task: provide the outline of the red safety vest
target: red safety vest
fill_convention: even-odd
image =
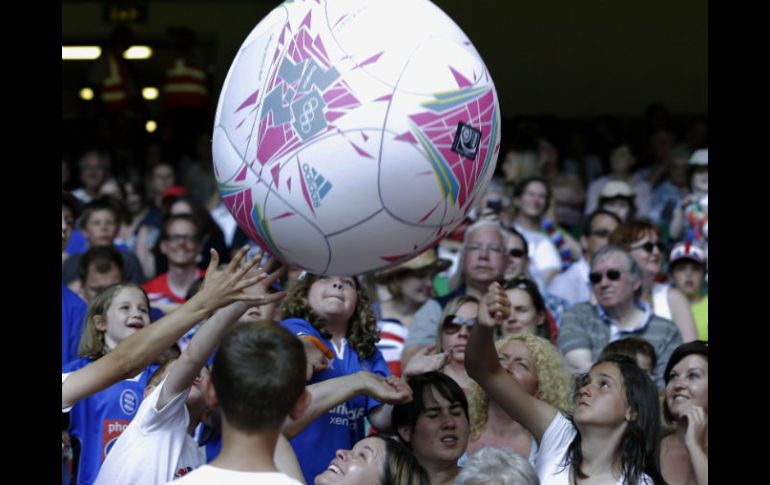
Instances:
[[[163,89],[165,106],[172,108],[177,108],[181,107],[190,108],[204,108],[208,107],[209,101],[206,77],[204,70],[196,66],[192,65],[182,58],[175,60],[171,68],[166,71],[165,83]]]
[[[124,63],[111,52],[105,51],[105,60],[107,63],[108,72],[102,83],[100,99],[109,112],[116,112],[124,110],[128,107],[128,91],[127,78]]]

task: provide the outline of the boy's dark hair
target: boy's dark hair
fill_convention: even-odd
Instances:
[[[650,358],[652,370],[656,368],[657,362],[657,357],[654,347],[645,338],[631,336],[614,341],[605,346],[597,360],[601,360],[610,355],[623,355],[628,357],[636,362],[636,355],[641,354]]]
[[[187,214],[178,214],[174,215],[171,215],[164,219],[162,225],[160,240],[168,240],[169,236],[168,229],[172,223],[181,220],[190,222],[195,228],[195,237],[198,242],[201,242],[203,236],[201,226],[198,220],[194,216]]]
[[[72,213],[74,219],[77,219],[80,215],[82,209],[82,205],[78,199],[74,195],[67,191],[62,190],[62,206],[68,207]]]
[[[619,226],[622,222],[620,219],[615,213],[599,208],[590,213],[586,219],[583,227],[582,234],[587,237],[591,236],[594,219],[601,215],[613,218]]]
[[[214,359],[211,377],[225,420],[232,426],[242,431],[252,432],[276,428],[282,424],[305,388],[306,359],[301,341],[282,327],[272,322],[263,321],[238,324],[225,335]]]
[[[107,273],[111,269],[113,265],[117,267],[123,275],[124,271],[124,266],[122,257],[120,252],[112,246],[105,246],[103,247],[93,247],[87,250],[82,256],[78,263],[78,267],[77,271],[79,280],[84,283],[88,273],[88,268],[93,264],[97,272],[101,274]]]
[[[122,222],[121,211],[113,198],[108,196],[101,196],[84,205],[80,221],[81,228],[87,225],[89,219],[93,213],[98,211],[107,210],[113,213],[115,220],[118,225]]]
[[[425,409],[425,390],[431,388],[435,390],[450,403],[459,402],[461,405],[467,420],[469,415],[467,398],[463,390],[455,380],[443,373],[436,371],[417,375],[408,381],[413,393],[413,399],[407,403],[395,405],[392,412],[391,419],[392,428],[398,433],[398,427],[407,426],[413,430],[420,415]]]

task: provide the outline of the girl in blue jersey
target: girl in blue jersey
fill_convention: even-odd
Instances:
[[[136,413],[142,398],[144,388],[156,366],[152,366],[136,376],[120,381],[112,386],[77,403],[70,412],[70,435],[79,439],[81,448],[78,470],[78,484],[91,484],[95,479],[101,463],[112,445]],[[144,291],[134,283],[114,285],[96,296],[89,307],[78,351],[81,358],[63,366],[62,373],[74,372],[108,353],[133,334],[150,324],[149,302]]]
[[[333,351],[334,357],[328,369],[316,373],[308,384],[348,375],[364,370],[386,377],[391,373],[382,355],[375,345],[378,339],[376,319],[368,292],[353,276],[319,276],[307,274],[289,289],[286,298],[282,301],[281,310],[284,317],[283,325],[293,331],[293,324],[300,328],[308,322],[319,331],[326,346]],[[378,429],[388,429],[390,420],[389,409],[384,408],[380,402],[364,395],[359,395],[336,406],[308,425],[292,442],[307,482],[312,484],[314,477],[324,471],[338,449],[348,449],[365,436],[365,417]]]

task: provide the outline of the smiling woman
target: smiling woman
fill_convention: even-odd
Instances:
[[[417,460],[413,453],[404,445],[393,439],[376,435],[359,441],[351,450],[339,450],[327,469],[315,478],[314,485],[428,485],[429,481],[427,473]]]
[[[665,391],[664,414],[667,421],[676,423],[676,431],[664,439],[661,446],[661,469],[664,477],[670,485],[687,484],[703,485],[708,483],[708,344],[702,341],[694,341],[680,346],[673,352],[665,371],[666,387]]]

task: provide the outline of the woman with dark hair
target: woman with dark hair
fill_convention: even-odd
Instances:
[[[540,450],[535,464],[541,482],[551,484],[567,484],[589,479],[594,483],[644,484],[648,485],[664,483],[658,466],[660,431],[658,396],[654,382],[630,359],[624,356],[611,356],[597,362],[581,380],[576,397],[574,416],[565,416],[555,407],[533,396],[500,365],[494,348],[493,337],[495,327],[500,325],[511,309],[500,284],[493,283],[481,306],[477,325],[472,328],[466,363],[469,375],[514,419],[525,427],[539,443]]]
[[[661,470],[666,481],[672,485],[708,485],[708,343],[701,341],[694,341],[680,345],[672,354],[664,372],[666,384],[663,411],[666,422],[676,424],[676,431],[663,439],[661,446]]]
[[[327,469],[316,477],[314,481],[314,485],[429,485],[430,481],[426,471],[420,464],[409,448],[392,438],[374,435],[360,441],[350,450],[339,450]]]
[[[684,293],[668,284],[656,282],[657,277],[662,273],[662,263],[666,253],[665,246],[662,242],[660,228],[644,220],[635,220],[620,225],[610,235],[609,243],[623,247],[635,260],[642,270],[642,292],[641,299],[651,305],[655,315],[673,321],[679,330],[684,343],[697,339],[697,333],[694,317],[688,300]]]
[[[391,373],[381,353],[375,346],[378,339],[378,331],[369,293],[353,276],[319,276],[307,273],[290,286],[280,308],[284,318],[283,325],[310,324],[320,332],[322,342],[334,355],[332,363],[327,369],[316,372],[307,384],[311,384],[364,371],[368,371],[382,377],[389,377]],[[365,417],[378,430],[388,430],[390,425],[390,408],[366,395],[358,395],[332,408],[310,423],[291,441],[308,484],[326,468],[338,449],[351,449],[353,444],[365,437]]]
[[[431,485],[452,484],[460,471],[457,462],[467,448],[469,433],[468,404],[464,392],[454,380],[445,374],[437,372],[430,372],[413,377],[409,382],[413,395],[412,401],[394,406],[392,414],[392,427],[397,433],[399,438],[411,448],[420,463],[427,470]]]
[[[544,338],[555,344],[556,340],[547,320],[547,312],[545,302],[535,282],[526,277],[519,276],[506,281],[503,286],[506,294],[511,304],[511,313],[502,326],[503,334],[512,334],[522,332],[531,333]]]

